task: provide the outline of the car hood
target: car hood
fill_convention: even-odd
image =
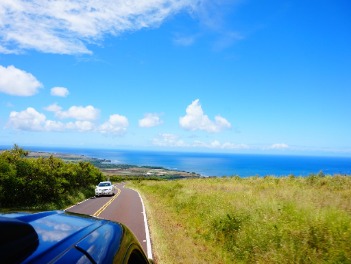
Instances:
[[[123,233],[123,226],[117,223],[105,220],[68,213],[61,211],[51,211],[34,214],[28,213],[22,213],[0,214],[0,219],[11,219],[16,223],[23,223],[33,227],[37,236],[37,240],[34,239],[34,233],[32,237],[33,246],[25,257],[25,262],[38,261],[42,263],[46,263],[57,257],[57,255],[74,248],[84,252],[87,256],[92,258],[97,262],[101,259],[113,259],[113,255],[107,257],[111,252],[115,252],[119,246]],[[12,255],[18,257],[17,250],[19,246],[5,244],[0,247],[5,248],[7,247],[14,252],[5,252],[5,254]],[[2,234],[4,234],[9,237],[13,236],[13,232],[6,226],[6,230],[0,230]]]

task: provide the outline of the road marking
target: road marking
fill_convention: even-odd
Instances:
[[[153,259],[153,257],[151,243],[150,234],[147,219],[146,212],[143,200],[139,192],[136,191],[138,194],[141,201],[143,210],[142,214],[144,215],[144,222],[146,238],[147,253],[147,257],[150,259]]]
[[[148,225],[147,217],[145,208],[143,200],[140,194],[137,190],[133,189],[131,189],[138,193],[138,195],[141,201],[143,211],[142,212],[144,220],[145,231],[146,239],[147,255],[148,259],[153,259],[152,248],[151,244],[150,233]]]
[[[115,189],[117,189],[117,193],[115,194],[113,198],[112,198],[106,203],[97,211],[91,216],[97,217],[113,202],[119,195],[121,192],[122,191],[118,188]]]
[[[87,198],[86,200],[79,202],[78,203],[71,206],[63,210],[65,211],[70,209],[73,208],[73,207],[83,203],[89,200],[90,199],[92,198]]]

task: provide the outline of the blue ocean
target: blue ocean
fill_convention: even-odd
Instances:
[[[322,171],[325,174],[347,174],[351,175],[351,157],[327,157],[323,156],[319,157],[305,156],[267,155],[241,154],[196,153],[182,152],[141,151],[133,150],[90,149],[68,148],[31,147],[24,147],[28,150],[83,155],[89,157],[96,158],[107,159],[116,164],[127,164],[141,166],[160,166],[165,168],[197,173],[203,176],[232,176],[236,175],[241,177],[256,176],[264,176],[268,175],[281,176],[293,175],[298,176],[307,176],[313,173],[318,173]]]

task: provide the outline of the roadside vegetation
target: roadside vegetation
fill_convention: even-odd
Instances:
[[[154,254],[156,263],[166,264],[175,263],[351,263],[351,177],[338,175],[328,176],[320,173],[306,177],[260,177],[241,178],[237,177],[164,181],[144,181],[129,183],[133,188],[138,190],[144,199],[149,221]]]
[[[94,195],[94,188],[97,183],[105,178],[100,170],[88,162],[76,162],[78,163],[65,162],[61,159],[52,156],[35,158],[27,158],[28,152],[15,145],[13,149],[4,151],[0,153],[0,207],[2,210],[11,209],[45,210],[46,209],[61,209]]]
[[[185,178],[181,175],[176,175],[171,173],[159,176],[151,175],[145,175],[138,170],[143,172],[152,169],[164,169],[160,167],[148,167],[150,166],[137,167],[129,165],[114,165],[108,164],[109,161],[72,155],[67,155],[63,154],[62,157],[56,157],[49,153],[31,153],[15,145],[11,150],[0,151],[0,207],[2,211],[11,210],[52,210],[63,209],[71,205],[90,197],[94,196],[95,185],[99,182],[105,180],[111,180],[112,182],[154,180],[163,180],[181,178]],[[135,176],[132,172],[128,175],[115,175],[105,172],[106,167],[126,171],[130,169],[137,172]]]

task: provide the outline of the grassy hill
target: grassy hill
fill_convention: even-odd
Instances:
[[[142,193],[147,209],[155,256],[157,263],[351,263],[351,176],[337,176],[312,175],[308,177],[286,177],[280,178],[270,177],[193,179],[169,181],[144,181],[132,183],[132,187]]]

